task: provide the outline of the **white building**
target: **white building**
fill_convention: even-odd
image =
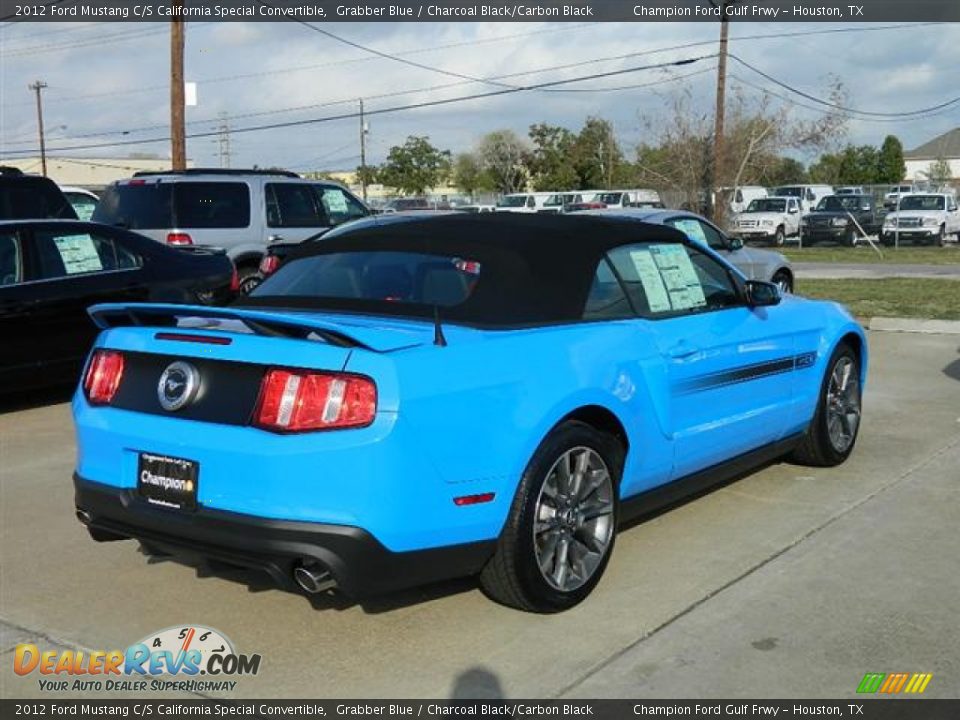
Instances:
[[[931,164],[942,159],[947,161],[950,165],[952,178],[954,185],[960,180],[960,127],[957,127],[904,154],[906,169],[906,181],[924,181],[929,180],[927,174]]]

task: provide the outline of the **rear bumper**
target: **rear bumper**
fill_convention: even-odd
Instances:
[[[298,564],[309,562],[319,563],[330,571],[343,593],[354,598],[361,598],[446,579],[477,574],[493,553],[495,541],[476,542],[407,552],[391,552],[366,530],[353,526],[267,519],[249,515],[205,509],[184,513],[154,507],[141,500],[134,489],[119,488],[89,481],[74,474],[75,504],[95,539],[139,539],[172,554],[212,559],[265,571],[282,587],[294,590],[293,571]]]

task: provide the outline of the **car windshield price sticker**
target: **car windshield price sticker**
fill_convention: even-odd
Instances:
[[[659,270],[648,249],[630,251],[630,257],[645,292],[650,311],[654,313],[668,312],[672,310],[671,302]]]
[[[346,198],[342,192],[337,190],[326,190],[323,195],[323,199],[326,205],[328,212],[341,213],[347,212],[347,205]]]
[[[674,227],[686,234],[689,239],[704,246],[708,244],[707,239],[702,226],[698,221],[690,219],[683,219],[674,221]]]
[[[77,235],[61,236],[53,238],[61,258],[67,275],[100,271],[104,269],[102,263],[93,240],[89,235],[81,234]]]

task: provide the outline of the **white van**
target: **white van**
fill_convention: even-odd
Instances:
[[[758,186],[741,186],[739,187],[728,187],[720,188],[719,192],[720,198],[727,202],[728,211],[733,214],[738,214],[744,212],[753,200],[762,199],[769,197],[766,188]]]
[[[662,207],[661,199],[657,191],[649,189],[630,189],[628,190],[611,190],[597,191],[592,200],[596,202],[601,202],[609,209],[621,209],[629,207]]]
[[[800,201],[802,214],[807,214],[815,208],[821,199],[827,196],[836,194],[833,187],[828,185],[812,184],[800,184],[796,185],[781,186],[773,189],[770,193],[771,196],[782,197],[797,197]]]
[[[535,213],[544,209],[544,204],[547,199],[555,195],[555,193],[545,192],[531,192],[527,193],[515,193],[505,195],[497,202],[495,212],[506,212]]]

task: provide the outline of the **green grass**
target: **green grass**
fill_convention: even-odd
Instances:
[[[795,247],[782,248],[779,250],[793,262],[817,262],[830,263],[834,262],[851,263],[894,263],[939,265],[960,264],[960,248],[952,243],[943,248],[935,247],[918,247],[908,246],[900,248],[888,248],[880,246],[883,255],[882,259],[869,245],[862,245],[855,248],[837,247],[817,247],[800,249]]]
[[[890,278],[886,279],[799,279],[796,284],[795,292],[799,295],[821,299],[835,300],[844,304],[859,318],[866,319],[876,316],[960,320],[960,281],[920,278]]]

